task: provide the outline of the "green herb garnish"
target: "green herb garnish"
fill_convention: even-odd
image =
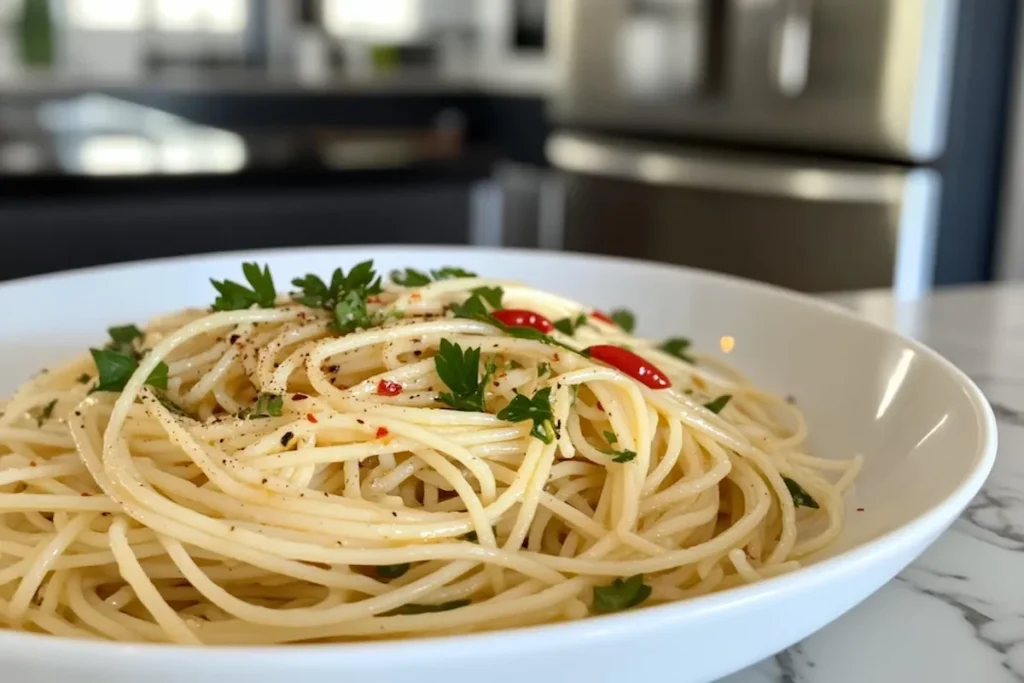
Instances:
[[[665,340],[658,348],[664,352],[675,357],[692,364],[696,362],[694,358],[687,353],[688,348],[692,345],[692,341],[686,338],[677,337]]]
[[[603,453],[613,456],[613,462],[620,463],[630,462],[636,458],[637,452],[624,449],[620,451],[613,449],[601,449]],[[617,444],[617,436],[612,432],[607,430],[603,432],[604,439],[611,445]]]
[[[615,323],[617,325],[627,333],[632,333],[635,328],[636,321],[635,316],[632,312],[626,309],[618,309],[611,312],[609,316]]]
[[[427,285],[432,281],[429,275],[411,268],[407,268],[403,270],[393,270],[390,275],[392,281],[400,286],[409,287],[417,287]]]
[[[449,611],[455,609],[467,606],[472,603],[470,599],[459,599],[437,604],[424,604],[410,603],[399,607],[383,614],[383,616],[411,615]]]
[[[308,274],[301,278],[293,279],[292,284],[300,289],[300,293],[292,295],[296,301],[312,308],[321,308],[332,312],[335,316],[330,326],[337,332],[348,333],[360,328],[366,329],[381,323],[382,319],[378,316],[370,313],[367,306],[367,300],[369,296],[378,294],[382,291],[381,280],[373,268],[373,260],[357,263],[347,274],[340,267],[334,270],[329,283],[324,282],[321,278],[313,274]]]
[[[135,348],[134,340],[140,340],[144,337],[144,333],[134,324],[119,326],[108,328],[108,333],[112,341],[105,347],[129,356],[138,357],[138,353]]]
[[[486,412],[485,401],[485,388],[490,377],[496,369],[493,363],[488,364],[481,381],[479,370],[480,366],[480,347],[463,349],[458,344],[454,344],[446,339],[442,339],[437,354],[434,359],[436,371],[439,377],[451,391],[440,393],[438,397],[440,401],[457,410],[476,412]]]
[[[387,565],[381,565],[376,567],[376,572],[381,578],[388,579],[395,579],[400,577],[407,573],[411,566],[410,563],[401,563],[403,564]]]
[[[538,377],[542,377],[549,372],[550,368],[549,364],[545,362],[538,363],[537,369]]]
[[[801,485],[791,478],[783,477],[783,479],[796,507],[806,507],[814,509],[819,509],[819,505],[816,501]]]
[[[57,403],[57,399],[53,399],[43,407],[39,409],[39,413],[36,417],[37,425],[41,427],[43,423],[51,417],[55,406]]]
[[[607,430],[602,433],[604,437],[608,443],[613,445],[617,443],[617,436],[612,432]]]
[[[220,282],[211,279],[212,284],[219,294],[212,307],[213,311],[223,311],[249,309],[254,304],[262,308],[273,308],[276,300],[276,291],[273,280],[267,265],[261,270],[257,263],[242,263],[243,273],[251,289],[229,280]]]
[[[587,323],[588,317],[585,313],[580,313],[574,318],[563,318],[558,320],[553,323],[556,329],[569,336],[573,336],[576,330]]]
[[[627,579],[617,578],[610,584],[603,586],[594,586],[593,591],[593,609],[598,612],[606,613],[624,610],[640,604],[650,596],[652,588],[644,583],[644,575],[636,575]]]
[[[728,404],[732,397],[731,395],[726,394],[720,396],[713,400],[704,404],[704,407],[716,414],[719,414],[724,407]]]
[[[431,274],[435,280],[442,280],[462,278],[472,278],[477,277],[477,274],[458,267],[447,266],[440,269],[431,271]]]
[[[497,414],[497,418],[510,422],[518,422],[530,420],[534,423],[530,434],[546,444],[552,443],[556,436],[553,424],[553,413],[550,401],[551,388],[547,387],[537,392],[532,399],[520,394],[515,395],[509,405]]]
[[[122,391],[130,378],[138,368],[140,362],[131,356],[109,349],[89,349],[99,374],[98,384],[93,391],[106,391],[117,392]],[[161,389],[166,389],[168,381],[168,366],[162,360],[153,370],[147,379],[146,384]]]
[[[278,417],[282,415],[283,401],[283,397],[277,394],[261,393],[257,397],[256,402],[249,408],[244,409],[239,413],[239,417],[243,419],[248,419],[272,417]]]
[[[502,300],[504,292],[502,287],[480,287],[471,290],[472,295],[479,297],[496,309],[502,308]]]
[[[622,463],[630,462],[636,458],[637,454],[636,452],[629,450],[623,450],[621,451],[614,451],[613,462]]]
[[[181,406],[174,402],[161,391],[155,391],[154,393],[161,405],[172,413],[180,416],[189,417],[191,416]]]

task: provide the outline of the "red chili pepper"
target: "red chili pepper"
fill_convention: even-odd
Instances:
[[[594,359],[616,368],[645,385],[653,389],[662,389],[669,388],[671,384],[663,372],[647,360],[628,350],[620,347],[609,345],[598,345],[587,348],[584,354]]]
[[[306,419],[311,423],[312,423],[316,424],[318,421],[316,417],[311,413],[306,414]]]
[[[376,392],[378,395],[389,396],[397,396],[402,392],[403,388],[401,384],[383,379],[378,382]]]
[[[608,315],[598,310],[591,311],[591,316],[612,325],[616,325],[615,321],[611,319]]]
[[[381,438],[385,437],[390,433],[386,427],[379,427],[376,432],[376,437]]]
[[[529,327],[537,330],[547,335],[554,330],[554,326],[548,319],[541,315],[531,311],[523,309],[503,309],[495,311],[491,314],[494,318],[506,325],[512,327]]]

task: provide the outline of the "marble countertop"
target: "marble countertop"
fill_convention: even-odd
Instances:
[[[838,302],[877,322],[923,341],[955,363],[975,381],[990,400],[998,420],[1000,445],[995,467],[984,488],[950,530],[894,580],[849,613],[792,648],[723,680],[727,683],[884,683],[891,681],[984,682],[1024,681],[1024,285],[994,285],[942,291],[922,302],[898,304],[887,293],[877,292],[833,297]]]

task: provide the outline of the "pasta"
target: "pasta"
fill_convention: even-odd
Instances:
[[[556,295],[450,268],[428,274],[409,269],[382,284],[367,262],[324,281],[312,276],[295,280],[298,293],[278,295],[268,269],[244,265],[249,286],[214,282],[220,295],[211,310],[187,310],[154,320],[145,328],[111,327],[108,346],[36,376],[0,406],[0,625],[78,638],[216,645],[338,641],[450,634],[578,619],[599,613],[684,599],[785,573],[838,538],[843,522],[843,498],[861,462],[818,459],[803,451],[808,429],[797,406],[757,387],[713,356],[693,355],[685,340],[649,340],[630,335],[628,317],[613,319]]]

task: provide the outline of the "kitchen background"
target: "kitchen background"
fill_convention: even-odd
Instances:
[[[1017,0],[181,0],[0,0],[0,279],[133,259],[256,247],[374,243],[478,244],[563,249],[649,258],[728,272],[808,291],[892,286],[901,297],[915,297],[935,286],[1024,277],[1024,194],[1012,190],[1024,183],[1024,62],[1019,53],[1022,19]]]

